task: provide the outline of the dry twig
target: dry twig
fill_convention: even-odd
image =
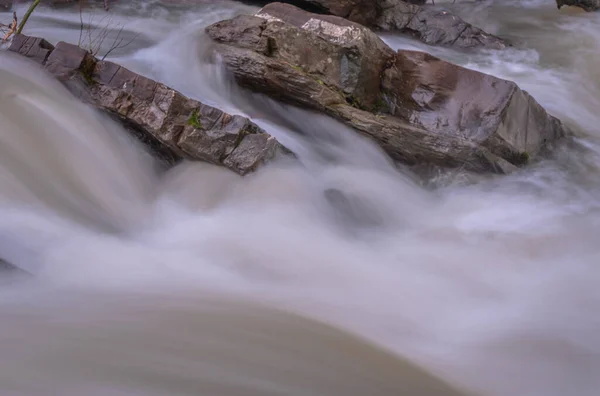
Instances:
[[[83,14],[83,0],[79,0],[80,28],[78,46],[86,49],[91,55],[98,56],[105,42],[111,33],[113,23],[111,14],[104,15],[99,21],[95,21],[94,15],[90,13],[87,23],[84,23]],[[111,45],[102,57],[102,61],[115,50],[123,48],[127,46],[137,38],[137,34],[126,42],[122,36],[125,26],[121,24]],[[108,10],[108,1],[105,0],[104,5],[106,10]]]
[[[10,25],[1,25],[0,23],[0,28],[4,28],[4,27],[8,28],[1,42],[5,42],[17,31],[18,21],[17,17],[16,12],[13,11],[13,19]]]

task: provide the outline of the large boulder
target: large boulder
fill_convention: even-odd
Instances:
[[[74,45],[62,42],[54,46],[40,38],[16,35],[9,49],[44,65],[45,69],[65,84],[73,94],[88,103],[104,111],[120,122],[151,149],[155,155],[167,162],[175,162],[182,158],[204,161],[223,166],[243,175],[253,171],[259,166],[286,151],[275,139],[245,117],[225,113],[220,110],[184,96],[180,93],[162,84],[142,76],[111,62],[98,60],[86,51]]]
[[[581,8],[587,11],[595,11],[600,9],[600,0],[557,0],[557,6],[559,9],[565,6],[573,6]]]
[[[433,5],[425,5],[426,1],[422,0],[304,0],[304,2],[319,6],[330,13],[370,27],[381,29],[385,31],[396,31],[408,34],[430,45],[450,46],[460,48],[476,48],[503,49],[508,44],[500,38],[490,34],[466,22],[451,12],[446,8]]]
[[[565,134],[561,122],[550,115],[529,95],[512,82],[460,67],[420,52],[404,51],[394,52],[367,28],[336,17],[311,14],[287,4],[271,3],[253,16],[241,16],[211,25],[205,31],[216,42],[215,49],[240,84],[254,91],[264,93],[274,98],[325,113],[340,120],[373,139],[395,159],[411,164],[427,162],[450,167],[462,166],[477,171],[507,172],[528,162],[546,145]]]
[[[240,22],[251,27],[251,32],[244,30],[244,34],[253,42],[247,43],[245,39],[237,40],[229,35],[239,32],[238,26],[235,22],[232,26],[219,29],[209,29],[213,38],[219,41],[234,41],[250,49],[274,59],[301,69],[313,76],[317,76],[319,84],[339,88],[339,93],[369,109],[374,108],[381,100],[379,85],[382,71],[389,60],[394,57],[394,52],[375,34],[362,26],[339,17],[324,15],[314,18],[312,14],[287,4],[271,3],[262,9],[255,15],[261,18],[241,17]],[[265,19],[276,23],[264,23]]]

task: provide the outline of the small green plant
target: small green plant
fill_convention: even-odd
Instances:
[[[96,65],[96,61],[95,58],[86,55],[82,64],[79,70],[81,74],[85,79],[87,83],[91,85],[96,84],[96,82],[93,77]]]
[[[203,129],[203,126],[200,120],[200,116],[199,111],[200,110],[196,109],[194,110],[193,110],[188,119],[187,122],[188,125],[193,127],[197,129]]]
[[[22,31],[31,14],[40,3],[40,0],[35,0],[30,6],[24,15],[24,16],[16,31],[17,34],[21,34]]]

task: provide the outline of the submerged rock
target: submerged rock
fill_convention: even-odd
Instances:
[[[565,6],[573,6],[581,8],[587,11],[596,11],[600,9],[600,0],[557,0],[557,6],[559,9]]]
[[[10,272],[15,271],[18,269],[12,265],[1,259],[0,260],[0,273],[5,272]]]
[[[172,164],[182,158],[208,162],[226,167],[242,175],[253,171],[262,164],[287,151],[275,139],[245,117],[227,114],[218,109],[186,97],[177,91],[157,82],[137,74],[112,62],[98,60],[86,51],[74,45],[61,42],[54,47],[44,39],[17,35],[11,44],[10,49],[45,66],[46,70],[62,82],[74,95],[111,115],[148,146],[156,156]]]
[[[409,164],[432,163],[449,167],[464,167],[475,171],[508,172],[534,158],[545,145],[564,135],[565,131],[560,121],[549,115],[533,98],[514,83],[457,66],[421,52],[407,51],[394,52],[367,28],[338,17],[312,14],[287,4],[271,3],[253,16],[241,16],[211,25],[205,31],[217,43],[216,50],[241,85],[280,100],[325,113],[342,121],[377,142],[391,157]]]
[[[31,273],[20,268],[0,258],[0,286],[3,286],[2,282],[7,281],[13,280],[17,278],[20,278],[32,276]]]

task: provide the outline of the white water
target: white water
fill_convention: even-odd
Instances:
[[[405,357],[463,389],[490,396],[596,396],[600,389],[600,278],[599,143],[600,73],[600,15],[558,12],[551,1],[508,2],[464,14],[484,27],[519,41],[517,48],[500,53],[459,54],[449,50],[427,49],[434,54],[518,82],[551,111],[577,129],[578,141],[550,158],[508,177],[477,178],[458,172],[440,173],[424,185],[407,169],[397,168],[372,144],[329,120],[240,92],[225,79],[219,66],[209,62],[202,27],[250,8],[225,1],[187,9],[159,7],[148,1],[144,7],[114,8],[114,21],[125,22],[134,42],[114,55],[118,61],[222,109],[249,115],[301,156],[299,164],[275,164],[245,179],[206,164],[184,164],[163,175],[144,151],[115,124],[83,106],[35,67],[1,52],[0,60],[0,257],[33,273],[34,277],[0,284],[0,395],[83,395],[438,395],[424,390],[403,393],[403,385],[433,386],[434,381],[411,374],[403,362],[380,352],[365,339],[390,353]],[[54,40],[79,40],[79,13],[40,9],[27,32]],[[350,200],[344,205],[326,200],[325,190],[339,188]],[[423,47],[418,43],[386,35],[393,47]],[[350,339],[346,331],[364,338]]]

